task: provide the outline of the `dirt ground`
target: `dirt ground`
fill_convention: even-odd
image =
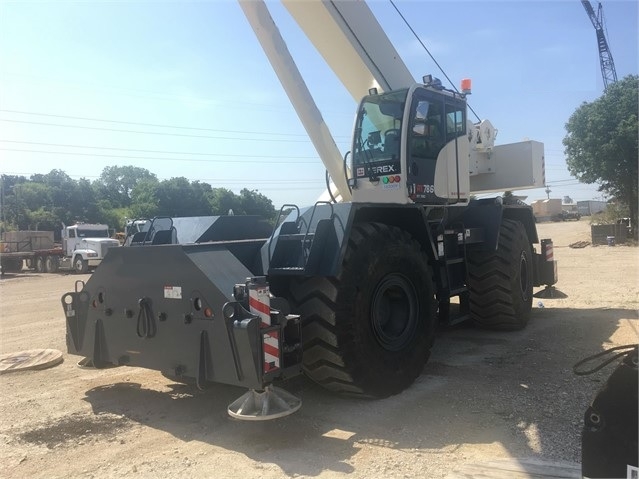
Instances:
[[[570,369],[576,361],[609,347],[638,341],[638,248],[628,246],[569,248],[570,243],[590,239],[587,218],[580,222],[539,224],[540,237],[553,237],[560,278],[557,287],[566,297],[534,300],[533,318],[524,332],[493,333],[462,326],[439,331],[431,358],[415,385],[396,397],[375,401],[348,400],[325,392],[302,377],[289,382],[286,388],[304,401],[300,411],[284,419],[260,423],[236,421],[227,416],[226,406],[245,391],[220,385],[203,392],[170,382],[157,372],[124,367],[101,370],[79,369],[76,364],[80,357],[66,355],[64,314],[59,300],[62,294],[73,289],[75,281],[89,276],[20,274],[0,280],[0,354],[35,348],[55,348],[64,352],[64,362],[49,370],[16,372],[0,376],[0,478],[149,477],[335,478],[339,477],[446,478],[464,464],[507,458],[522,460],[528,458],[579,463],[582,414],[614,367],[586,377],[576,377]]]

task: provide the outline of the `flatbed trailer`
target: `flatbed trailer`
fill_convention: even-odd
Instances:
[[[3,233],[0,245],[0,262],[3,274],[19,272],[25,267],[39,273],[54,273],[60,270],[73,271],[80,273],[85,273],[98,266],[110,248],[121,246],[119,241],[109,238],[107,225],[95,225],[80,223],[70,226],[64,226],[61,232],[62,243],[55,243],[53,231],[12,231]]]
[[[25,240],[12,242],[3,241],[0,253],[0,264],[2,268],[2,274],[20,272],[26,266],[27,269],[42,273],[54,273],[58,271],[60,267],[60,262],[64,256],[64,252],[60,244],[52,248],[40,249],[34,249],[30,238]]]

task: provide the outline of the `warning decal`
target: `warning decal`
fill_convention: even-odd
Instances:
[[[181,287],[177,286],[164,286],[164,298],[169,299],[182,299],[182,291]]]

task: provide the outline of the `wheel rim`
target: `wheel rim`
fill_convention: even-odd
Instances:
[[[529,281],[528,274],[528,263],[526,253],[522,250],[520,257],[520,286],[522,297],[526,301],[528,298]]]
[[[384,278],[377,287],[373,296],[371,312],[372,328],[376,339],[383,348],[390,351],[399,351],[406,347],[412,340],[417,327],[419,314],[417,297],[415,289],[409,280],[400,274],[392,274]]]
[[[82,259],[78,258],[75,263],[75,268],[77,271],[81,271],[83,267]]]

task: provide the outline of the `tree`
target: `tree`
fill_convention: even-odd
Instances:
[[[190,182],[187,178],[181,177],[175,177],[170,179],[161,181],[158,188],[157,193],[159,214],[163,215],[176,217],[185,216],[203,216],[210,215],[211,209],[208,200],[208,196],[211,190],[211,186],[207,184],[196,181]]]
[[[225,188],[214,188],[208,196],[208,199],[213,215],[227,215],[231,209],[234,214],[243,214],[241,206],[240,198],[231,191]]]
[[[584,102],[572,115],[566,125],[567,134],[563,141],[568,169],[576,178],[585,183],[600,183],[599,191],[603,191],[623,202],[629,209],[635,237],[637,236],[638,168],[638,147],[639,75],[629,75],[611,86],[601,97],[590,103]]]
[[[157,180],[156,175],[143,168],[132,166],[108,166],[103,169],[99,179],[95,181],[95,187],[101,199],[108,199],[114,208],[130,206],[132,202],[132,193],[137,184],[141,181],[146,180]]]
[[[140,181],[134,188],[131,193],[132,203],[129,209],[131,218],[152,218],[159,214],[159,203],[158,196],[159,182],[155,179],[146,179]]]
[[[258,215],[271,220],[275,217],[275,210],[271,200],[257,191],[258,190],[249,190],[245,188],[240,191],[240,200],[243,213],[249,215]]]

